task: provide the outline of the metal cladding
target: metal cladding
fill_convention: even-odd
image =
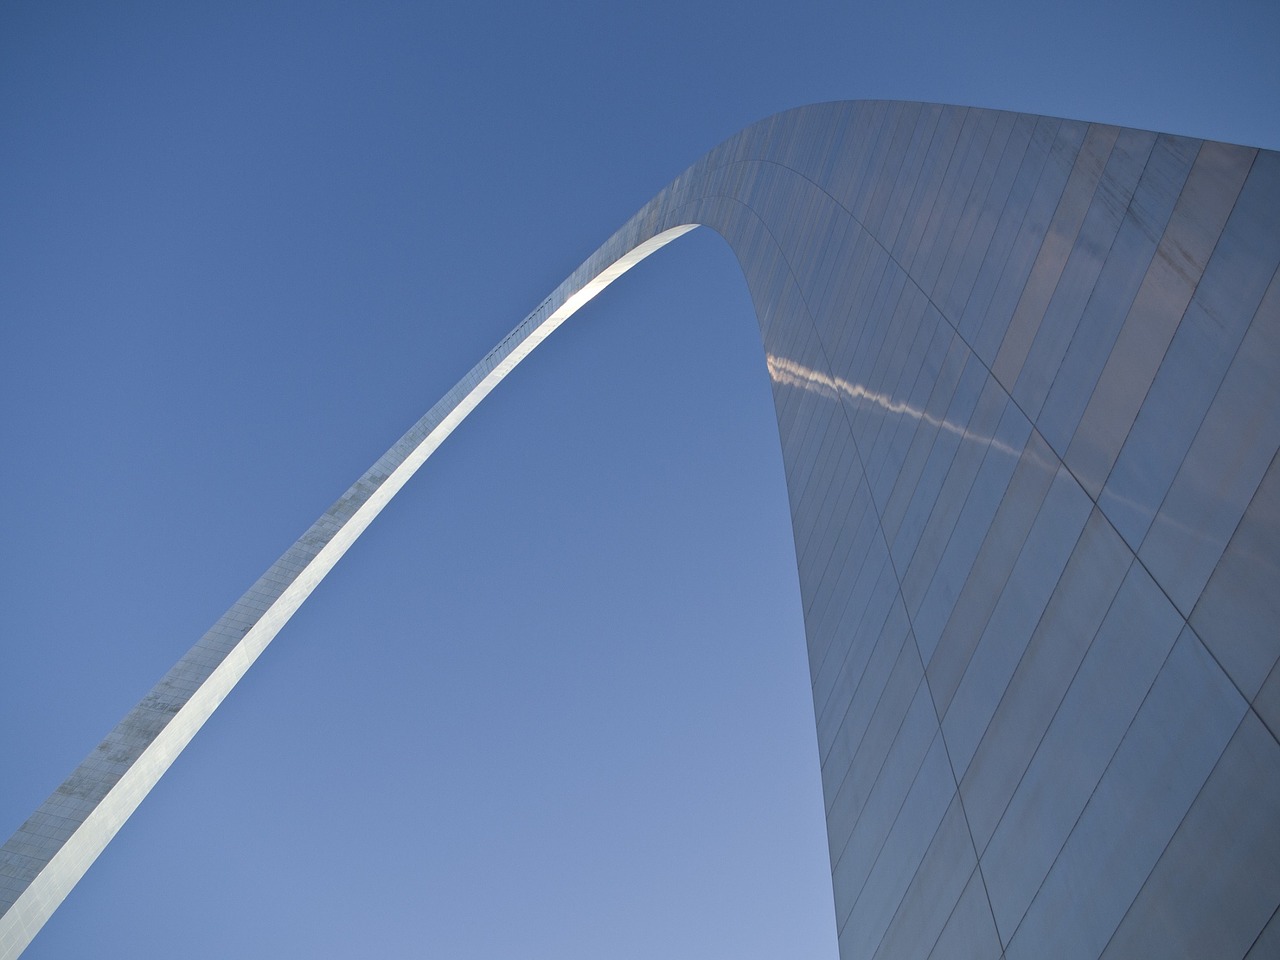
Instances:
[[[285,620],[407,478],[494,385],[575,309],[648,253],[699,223],[720,233],[739,257],[757,311],[778,415],[804,606],[841,957],[1275,957],[1280,949],[1280,370],[1280,153],[1128,129],[978,109],[855,101],[802,107],[757,123],[715,149],[664,189],[555,291],[356,483],[191,651],[0,851],[0,957],[15,957]]]

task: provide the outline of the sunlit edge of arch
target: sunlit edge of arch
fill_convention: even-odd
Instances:
[[[134,727],[146,727],[145,718],[173,699],[173,688],[183,686],[184,668],[205,674],[114,783],[62,842],[0,917],[0,960],[12,960],[22,953],[174,761],[287,622],[373,520],[462,421],[518,365],[556,329],[629,269],[699,225],[687,223],[660,231],[633,246],[589,278],[540,321],[536,317],[562,291],[564,284],[519,324],[353,484],[219,620],[150,691],[0,849],[0,863],[12,857],[36,858],[27,851],[40,846],[44,821],[66,818],[67,800],[102,778],[103,748],[137,739]],[[235,629],[246,620],[240,610],[258,608],[267,583],[280,586],[277,569],[291,569],[290,555],[323,544],[244,630]],[[217,658],[217,638],[235,631],[241,638]],[[360,505],[334,530],[332,520],[358,499]],[[447,408],[440,406],[478,375],[478,380]],[[599,249],[604,252],[618,242],[621,231]],[[439,419],[419,438],[424,423]],[[582,266],[566,282],[582,273]]]

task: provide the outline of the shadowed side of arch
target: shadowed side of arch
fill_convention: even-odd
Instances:
[[[1250,148],[1068,120],[923,104],[824,104],[774,117],[708,155],[689,218],[719,230],[737,253],[756,305],[774,392],[804,610],[841,957],[1264,956],[1280,943],[1280,605],[1273,596],[1280,568],[1280,154]]]
[[[0,851],[0,958],[18,955],[189,740],[351,543],[459,422],[556,327],[621,273],[698,223],[716,230],[735,251],[754,300],[774,393],[800,576],[842,957],[1063,956],[1146,953],[1240,956],[1280,935],[1280,676],[1274,584],[1280,576],[1280,395],[1280,157],[1265,151],[1043,117],[921,104],[858,102],[807,106],[761,121],[720,145],[661,191],[508,335],[332,506],[149,693]]]

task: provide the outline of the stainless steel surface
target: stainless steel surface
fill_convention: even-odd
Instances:
[[[0,852],[0,956],[16,955],[245,669],[356,535],[451,429],[533,347],[614,277],[697,223],[718,231],[736,252],[757,310],[783,447],[807,633],[840,946],[844,957],[1265,956],[1280,939],[1280,600],[1280,156],[1265,151],[1072,121],[935,105],[867,102],[814,105],[767,119],[720,145],[664,189],[560,286],[320,520],[215,627]]]

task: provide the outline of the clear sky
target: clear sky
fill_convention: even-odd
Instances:
[[[43,0],[0,6],[0,833],[6,837],[239,594],[409,425],[634,210],[708,148],[758,118],[800,103],[851,98],[917,99],[1002,107],[1280,147],[1280,10],[1274,1],[734,3],[71,3]],[[201,733],[32,946],[28,957],[76,957],[819,958],[836,952],[800,610],[777,439],[755,322],[736,264],[718,237],[699,230],[645,263],[579,314],[493,394],[364,536]]]

